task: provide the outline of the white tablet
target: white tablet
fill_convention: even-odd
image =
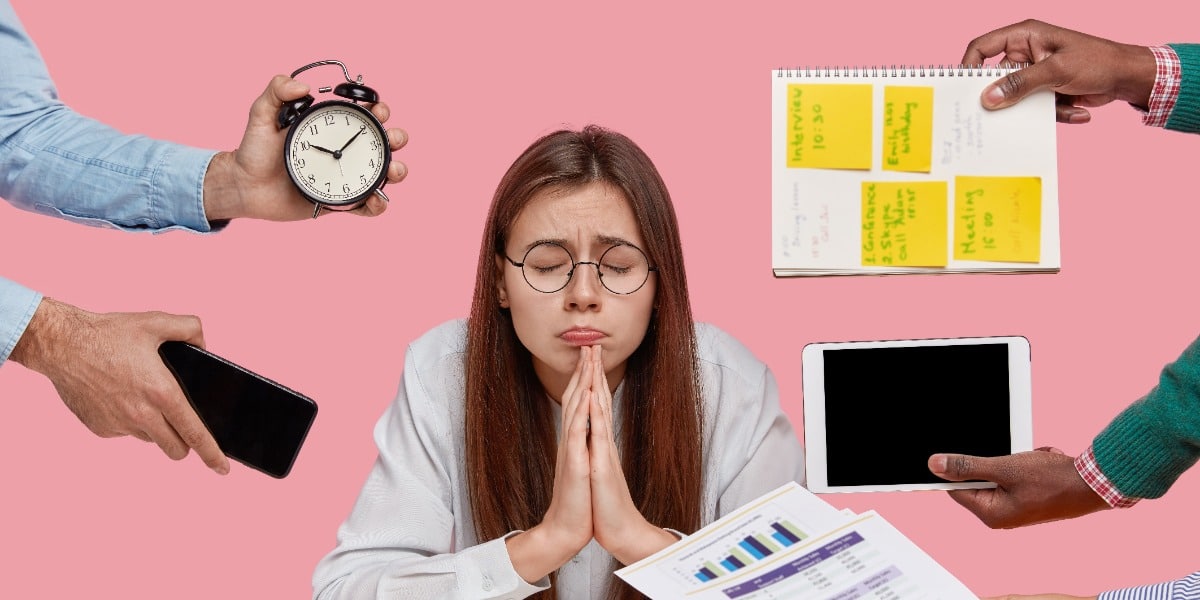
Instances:
[[[804,432],[808,489],[814,492],[842,492],[976,488],[995,487],[989,482],[946,482],[928,471],[928,458],[937,452],[998,456],[1032,449],[1030,351],[1028,342],[1023,336],[855,342],[813,343],[803,348]]]

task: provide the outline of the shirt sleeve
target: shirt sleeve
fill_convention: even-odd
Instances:
[[[16,283],[0,277],[0,367],[7,360],[17,342],[22,336],[29,322],[42,299],[42,294],[26,288]]]
[[[451,508],[452,483],[449,475],[457,466],[455,457],[445,449],[451,436],[446,424],[428,416],[433,405],[421,381],[410,347],[398,396],[375,427],[379,456],[348,520],[339,528],[337,547],[319,563],[313,576],[314,598],[322,600],[376,598],[441,598],[448,599],[491,598],[520,599],[549,587],[548,577],[531,586],[514,570],[504,537],[461,549],[453,548],[455,518]]]
[[[1200,339],[1196,339],[1174,362],[1163,368],[1158,385],[1145,396],[1125,409],[1093,440],[1092,447],[1099,468],[1122,495],[1143,498],[1156,498],[1162,496],[1180,475],[1194,464],[1200,456]]]
[[[203,178],[215,151],[198,149],[136,135],[125,135],[99,122],[76,113],[62,103],[39,52],[23,28],[9,1],[0,1],[0,115],[0,196],[18,208],[90,225],[129,230],[157,232],[177,228],[203,232],[212,230],[203,211]]]
[[[743,404],[735,423],[727,423],[725,429],[741,430],[745,437],[731,440],[722,451],[726,457],[721,464],[722,479],[732,474],[730,482],[721,493],[717,502],[717,516],[723,516],[786,482],[794,481],[803,485],[805,481],[803,449],[789,419],[780,406],[778,388],[772,373],[764,365],[759,380],[748,388],[746,397],[752,400]],[[729,402],[730,398],[722,396],[721,402]]]
[[[1097,600],[1200,600],[1200,572],[1195,572],[1178,580],[1152,585],[1134,587],[1104,592],[1098,595]]]
[[[1179,85],[1177,98],[1164,127],[1173,130],[1200,134],[1200,44],[1169,44],[1170,49],[1174,51],[1179,60]]]

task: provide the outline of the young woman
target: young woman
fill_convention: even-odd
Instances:
[[[314,577],[315,598],[632,598],[641,596],[612,575],[618,564],[634,563],[786,481],[803,481],[803,456],[798,440],[779,404],[774,380],[768,369],[727,333],[692,320],[677,224],[668,192],[649,158],[625,136],[593,126],[579,131],[559,131],[539,139],[516,160],[499,184],[485,227],[470,318],[437,327],[409,346],[399,393],[374,430],[380,454],[350,517],[339,530],[337,547],[318,565]]]

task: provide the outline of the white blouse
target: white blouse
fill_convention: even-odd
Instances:
[[[409,346],[398,394],[374,429],[379,456],[348,519],[338,530],[336,548],[317,565],[313,578],[314,598],[323,600],[377,598],[521,599],[548,587],[548,578],[530,585],[513,568],[504,538],[482,541],[475,537],[466,483],[464,420],[466,320],[458,320],[439,325]],[[696,324],[705,419],[702,519],[707,524],[786,482],[804,482],[802,447],[779,403],[775,380],[769,369],[736,340],[712,325]],[[604,598],[616,562],[594,539],[582,551],[558,570],[559,598]],[[613,411],[620,411],[622,388],[617,387]]]

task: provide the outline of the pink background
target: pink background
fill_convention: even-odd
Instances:
[[[993,275],[776,280],[770,272],[769,71],[779,66],[956,63],[971,37],[1028,16],[1140,44],[1196,39],[1194,2],[1164,2],[1166,19],[1130,6],[1119,12],[1080,2],[959,5],[917,0],[885,12],[856,2],[695,4],[545,2],[523,8],[428,2],[256,2],[221,0],[182,4],[147,0],[71,3],[16,0],[16,9],[40,47],[66,102],[123,130],[226,150],[238,143],[249,105],[272,76],[317,59],[338,58],[380,92],[413,140],[398,156],[411,167],[409,180],[389,189],[393,207],[380,219],[334,218],[294,224],[238,222],[219,235],[130,235],[78,226],[0,206],[3,275],[94,311],[159,310],[202,315],[209,349],[317,399],[321,412],[291,476],[279,482],[236,464],[226,479],[210,474],[194,455],[178,465],[136,439],[96,439],[65,409],[48,382],[14,364],[0,369],[0,453],[6,473],[0,513],[0,565],[7,597],[296,598],[309,596],[312,567],[330,549],[375,456],[370,430],[397,388],[405,345],[436,324],[467,313],[482,222],[494,187],[506,166],[536,136],[563,125],[604,124],[630,135],[654,158],[673,193],[682,227],[696,315],[733,333],[773,368],[793,423],[801,426],[800,350],[808,341],[1017,334],[1032,343],[1035,441],[1078,453],[1112,416],[1155,384],[1158,372],[1200,332],[1191,265],[1198,216],[1193,173],[1199,139],[1142,127],[1134,110],[1120,104],[1097,110],[1094,124],[1059,128],[1063,269],[1059,275]],[[834,506],[877,510],[979,594],[1050,591],[1081,593],[1178,577],[1200,567],[1183,549],[1195,532],[1200,479],[1192,472],[1166,498],[1123,511],[1017,531],[990,531],[940,492],[825,496]],[[308,82],[337,83],[338,72],[321,69]]]

